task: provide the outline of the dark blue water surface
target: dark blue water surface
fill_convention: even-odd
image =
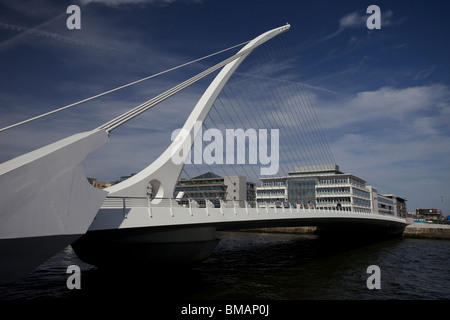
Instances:
[[[344,300],[387,299],[404,300],[435,300],[450,299],[450,241],[411,239],[397,239],[368,244],[342,244],[324,241],[313,235],[254,233],[244,232],[224,232],[217,234],[221,241],[210,258],[193,266],[158,269],[147,266],[131,266],[127,268],[103,270],[81,262],[70,247],[54,256],[25,278],[13,284],[0,287],[0,300],[74,300],[123,297],[129,299],[135,297],[152,299],[225,300],[252,300],[256,299],[273,300],[300,300],[311,299]],[[78,265],[81,269],[81,289],[67,289],[66,282],[70,274],[66,273],[69,265]],[[381,289],[367,289],[366,281],[369,276],[367,269],[371,264],[380,267],[380,279]]]

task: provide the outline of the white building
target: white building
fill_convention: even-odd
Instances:
[[[290,172],[287,177],[261,178],[261,186],[257,188],[256,195],[257,202],[259,206],[270,205],[276,205],[283,202],[295,207],[298,206],[304,208],[312,207],[320,209],[338,209],[346,211],[371,213],[369,212],[373,212],[373,202],[371,192],[366,186],[366,181],[352,174],[343,173],[339,169],[338,165],[323,165],[319,166],[296,167],[294,172]]]
[[[174,197],[176,197],[180,191],[184,194],[180,201],[181,203],[186,202],[190,199],[195,200],[201,207],[205,206],[205,200],[208,200],[212,202],[217,198],[225,201],[227,205],[232,206],[234,201],[241,207],[245,207],[245,201],[250,205],[254,205],[255,197],[255,190],[256,184],[252,182],[248,182],[244,176],[228,176],[222,177],[211,172],[208,172],[191,179],[180,179],[178,182],[174,192]]]
[[[397,201],[395,196],[391,195],[385,195],[379,194],[378,197],[378,213],[382,214],[386,214],[397,215]]]

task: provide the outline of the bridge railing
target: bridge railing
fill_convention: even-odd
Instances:
[[[385,214],[351,211],[350,212],[348,207],[336,208],[318,208],[314,206],[307,208],[300,206],[295,206],[286,201],[278,203],[276,202],[259,204],[255,201],[237,200],[229,200],[217,199],[213,200],[207,199],[197,199],[181,198],[183,199],[170,198],[128,197],[108,196],[103,203],[102,209],[122,209],[125,216],[131,208],[139,207],[148,208],[150,213],[152,207],[162,207],[175,208],[179,207],[192,208],[205,208],[207,212],[209,208],[254,208],[259,213],[268,213],[273,211],[277,212],[292,213],[324,213],[340,211],[357,215],[383,215]],[[389,216],[396,216],[394,215],[386,215]]]
[[[102,205],[102,208],[123,208],[140,207],[144,207],[148,206],[148,198],[146,197],[107,197],[104,201]]]

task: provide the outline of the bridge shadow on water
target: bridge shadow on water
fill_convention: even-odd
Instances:
[[[385,246],[394,245],[398,240],[391,240],[343,237],[337,238],[320,237],[316,235],[243,232],[218,232],[219,243],[211,256],[202,262],[185,265],[166,265],[144,264],[134,265],[128,262],[118,266],[111,266],[86,270],[82,273],[83,289],[70,292],[66,297],[72,299],[98,299],[98,298],[153,301],[158,300],[181,300],[190,299],[211,300],[296,299],[329,299],[339,298],[340,293],[332,291],[338,282],[345,287],[346,277],[354,277],[354,265],[357,259],[361,265],[362,252],[366,254],[368,250],[375,254]],[[365,268],[356,279],[362,282],[363,291],[367,294],[365,286]],[[362,265],[366,267],[373,261],[364,261]]]

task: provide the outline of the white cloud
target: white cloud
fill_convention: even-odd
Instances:
[[[436,117],[440,118],[441,114],[445,114],[447,109],[439,106],[446,105],[450,99],[450,89],[442,85],[431,85],[427,86],[422,86],[410,87],[399,89],[391,87],[383,87],[377,90],[360,92],[355,95],[329,101],[322,101],[316,95],[311,96],[317,100],[315,104],[323,118],[323,123],[324,127],[333,128],[348,126],[352,126],[356,129],[368,125],[372,127],[377,126],[376,121],[391,120],[401,121],[403,125],[409,121],[414,121],[416,117],[423,117],[417,112],[436,112]]]
[[[339,20],[339,24],[340,28],[366,27],[366,22],[370,15],[359,11],[355,11],[344,16]],[[400,23],[404,20],[402,19],[396,22],[393,18],[394,14],[392,10],[388,9],[389,10],[381,10],[380,17],[381,15],[381,27],[392,26]]]
[[[319,43],[333,38],[337,36],[347,29],[354,28],[366,28],[366,22],[370,15],[363,12],[359,10],[350,13],[344,16],[339,19],[339,28],[335,31],[328,35],[320,39],[317,43]],[[401,19],[397,21],[393,19],[394,12],[389,9],[385,11],[381,10],[381,28],[395,25],[402,23],[404,19]]]
[[[367,18],[367,16],[361,15],[360,11],[356,11],[349,14],[348,14],[340,19],[339,24],[341,28],[345,28],[359,26],[364,25],[365,22]]]
[[[447,191],[450,178],[450,87],[436,84],[432,85],[402,88],[384,87],[377,90],[360,92],[354,95],[329,101],[321,100],[320,96],[313,95],[318,116],[329,140],[335,158],[343,171],[355,174],[365,179],[383,193],[392,193],[408,198],[408,209],[413,210],[417,207],[433,206],[437,193]]]
[[[381,11],[381,27],[391,26],[400,24],[406,19],[404,18],[398,20],[394,20],[393,18],[394,14],[392,10]]]

